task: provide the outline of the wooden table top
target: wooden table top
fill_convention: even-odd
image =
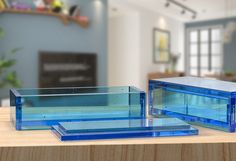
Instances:
[[[72,146],[95,145],[115,145],[146,144],[182,144],[205,143],[236,143],[236,133],[228,133],[220,131],[199,127],[198,127],[200,135],[196,136],[174,137],[147,138],[133,139],[123,139],[107,140],[85,141],[61,142],[50,130],[30,131],[16,131],[10,121],[10,108],[0,108],[0,147],[14,147],[37,146]]]

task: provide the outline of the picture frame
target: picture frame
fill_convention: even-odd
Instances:
[[[170,44],[171,40],[171,36],[170,31],[157,28],[154,28],[153,31],[153,63],[169,63],[170,59],[170,50],[171,46]]]

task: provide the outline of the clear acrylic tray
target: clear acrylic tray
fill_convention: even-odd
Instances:
[[[198,134],[198,130],[192,127],[188,124],[179,119],[173,118],[154,118],[152,119],[144,119],[122,120],[117,120],[95,121],[69,122],[58,123],[60,125],[53,126],[52,130],[62,141],[83,140],[109,139],[124,138],[131,138],[150,137],[173,136],[181,136],[196,135]]]
[[[50,129],[52,125],[56,125],[60,122],[75,121],[100,120],[104,120],[123,119],[136,119],[145,118],[145,93],[142,91],[134,87],[130,87],[92,87],[70,88],[62,88],[40,89],[12,89],[10,92],[10,100],[12,108],[11,109],[11,118],[17,130]]]
[[[178,77],[176,78],[167,78],[154,80],[150,80],[149,85],[149,111],[150,115],[156,116],[160,116],[167,115],[172,117],[176,117],[195,124],[203,126],[221,130],[231,132],[235,132],[235,115],[236,83],[234,83],[216,80],[204,78],[192,77]]]

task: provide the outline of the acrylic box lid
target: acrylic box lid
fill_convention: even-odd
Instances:
[[[174,78],[169,78],[153,79],[153,81],[155,81],[167,83],[182,85],[195,87],[209,89],[221,91],[228,92],[236,92],[236,83],[224,81],[213,79],[208,78],[192,77],[172,77]]]
[[[60,123],[58,126],[52,126],[52,130],[62,141],[83,140],[111,139],[126,138],[154,137],[169,136],[183,136],[196,135],[198,134],[198,130],[192,127],[188,124],[178,119],[174,118],[146,118],[148,119],[124,120],[118,120],[96,121],[69,122]]]
[[[72,122],[67,122],[59,123],[59,127],[64,131],[67,133],[75,133],[102,132],[108,132],[127,131],[148,130],[156,130],[177,129],[189,129],[190,125],[181,120],[180,120],[176,118],[155,118],[151,119],[143,119],[123,120],[112,120],[96,121],[92,121]]]

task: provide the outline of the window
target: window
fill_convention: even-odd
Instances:
[[[188,49],[187,66],[188,72],[190,75],[197,76],[205,76],[206,74],[213,73],[213,74],[220,73],[222,69],[222,55],[223,57],[222,50],[222,28],[220,27],[207,27],[209,28],[194,29],[190,29],[188,33],[188,40],[187,45]]]

